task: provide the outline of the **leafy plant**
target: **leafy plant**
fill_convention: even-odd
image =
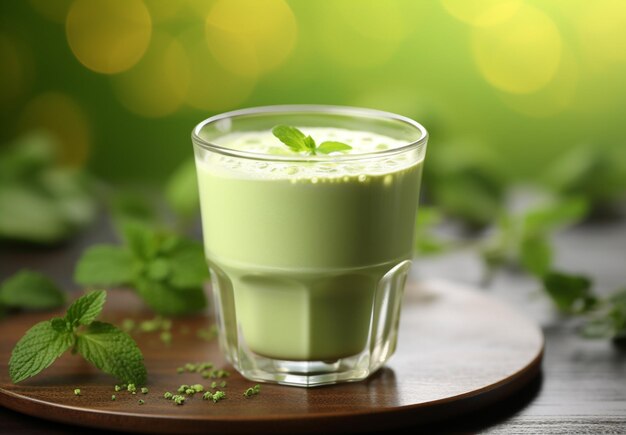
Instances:
[[[123,227],[124,245],[120,246],[107,244],[96,245],[87,249],[77,263],[74,276],[76,283],[87,286],[105,286],[109,287],[124,286],[133,287],[148,305],[157,313],[168,315],[181,315],[199,311],[206,307],[206,298],[203,285],[208,278],[208,270],[204,257],[204,251],[201,243],[174,235],[160,230],[152,229],[138,222],[127,221]]]
[[[487,277],[491,276],[497,268],[507,265],[518,265],[531,274],[541,278],[551,269],[553,254],[549,236],[556,230],[570,225],[583,219],[588,214],[588,206],[586,201],[581,198],[558,199],[544,205],[536,207],[521,213],[502,212],[496,223],[494,231],[481,242],[480,252],[485,264]]]

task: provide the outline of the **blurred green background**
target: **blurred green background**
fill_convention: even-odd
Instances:
[[[619,0],[501,0],[334,0],[180,0],[30,0],[18,2],[2,2],[0,24],[0,142],[5,143],[34,128],[44,128],[57,137],[63,164],[85,166],[102,179],[113,182],[160,181],[191,154],[190,131],[197,122],[213,114],[242,107],[289,103],[319,103],[363,106],[392,111],[417,119],[431,131],[429,158],[483,160],[507,182],[536,178],[573,148],[586,147],[611,151],[620,159],[626,108],[626,2]]]
[[[431,132],[425,176],[425,198],[451,216],[462,217],[472,226],[482,227],[493,221],[505,198],[507,186],[529,182],[562,194],[586,197],[594,210],[624,197],[626,190],[626,153],[622,152],[626,102],[626,3],[621,0],[470,0],[180,0],[30,0],[19,2],[2,2],[0,22],[0,144],[12,144],[29,132],[44,131],[55,144],[54,163],[28,139],[32,151],[10,154],[0,162],[0,204],[4,204],[5,235],[21,237],[13,226],[23,218],[8,215],[9,205],[21,203],[22,215],[34,215],[40,196],[66,197],[72,183],[65,178],[51,185],[44,165],[83,169],[109,185],[143,184],[161,188],[178,166],[192,157],[190,131],[199,121],[219,112],[251,106],[293,103],[317,103],[361,106],[397,112],[422,122]],[[62,213],[79,223],[89,221],[89,207],[75,199],[83,193],[72,191],[70,204],[62,204]],[[36,177],[39,198],[27,198],[19,189]],[[179,176],[179,193],[196,183],[188,172]],[[39,216],[51,215],[42,207]],[[42,173],[34,178],[34,166]]]

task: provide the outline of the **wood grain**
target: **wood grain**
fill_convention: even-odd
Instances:
[[[55,421],[107,429],[159,433],[197,433],[211,431],[230,433],[311,433],[315,432],[336,433],[388,429],[432,422],[487,406],[515,392],[534,379],[539,372],[543,349],[543,335],[536,325],[510,308],[480,292],[441,281],[431,281],[420,285],[409,285],[405,295],[398,350],[388,365],[366,381],[311,389],[263,384],[261,395],[248,398],[242,396],[243,391],[253,384],[234,372],[228,380],[227,399],[216,404],[202,400],[198,395],[182,406],[176,406],[162,397],[163,392],[175,390],[180,384],[211,383],[196,374],[176,374],[176,368],[186,362],[212,361],[218,367],[227,368],[215,341],[207,342],[196,337],[196,331],[212,324],[206,316],[174,320],[172,345],[167,346],[160,341],[156,332],[134,335],[144,353],[149,374],[147,395],[118,392],[116,401],[111,401],[115,380],[99,372],[77,356],[66,355],[40,375],[16,386],[10,383],[6,366],[12,347],[27,329],[50,314],[22,314],[0,324],[0,405],[27,414]],[[111,291],[104,316],[115,323],[126,317],[150,318],[132,292]],[[83,396],[74,396],[73,388],[80,388]],[[138,398],[145,400],[145,405],[138,405]]]

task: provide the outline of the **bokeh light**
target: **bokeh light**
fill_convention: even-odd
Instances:
[[[297,37],[297,27],[295,18],[290,8],[284,0],[218,0],[212,6],[206,18],[206,34],[207,42],[211,52],[223,68],[236,74],[254,77],[262,73],[275,69],[285,61],[295,46]]]
[[[161,117],[171,114],[183,104],[188,91],[189,83],[189,61],[182,45],[176,40],[164,34],[154,34],[148,50],[140,62],[130,70],[111,77],[116,94],[123,105],[132,112],[145,117]]]
[[[580,74],[577,60],[569,47],[563,45],[562,57],[558,68],[553,78],[549,84],[535,92],[523,94],[513,94],[501,91],[500,96],[505,104],[517,112],[529,117],[540,118],[550,117],[558,114],[572,107],[578,90],[578,85],[580,78]]]
[[[80,106],[83,121],[89,113],[93,145],[88,169],[115,180],[161,180],[161,175],[189,156],[189,148],[168,145],[183,140],[196,121],[222,111],[260,105],[310,103],[366,106],[400,113],[422,121],[433,132],[431,158],[448,142],[451,156],[474,143],[499,155],[504,165],[517,162],[506,175],[513,181],[525,178],[581,140],[602,147],[621,147],[626,93],[626,3],[621,0],[466,0],[324,0],[308,1],[286,0],[27,0],[23,2],[5,2],[0,28],[0,106],[4,114],[0,121],[0,141],[10,142],[18,135],[22,110],[31,111],[35,96],[57,90]],[[146,151],[157,149],[150,164],[143,164]],[[526,137],[531,131],[538,145],[529,149]],[[81,161],[80,152],[68,160]]]
[[[626,2],[619,0],[598,0],[591,2],[587,2],[582,5],[582,12],[579,17],[578,26],[580,33],[579,39],[582,47],[582,53],[591,70],[604,71],[614,64],[626,63]]]
[[[186,5],[186,2],[181,0],[176,1],[168,0],[143,0],[148,9],[151,17],[154,24],[171,21],[175,19],[179,15]]]
[[[180,38],[181,44],[185,49],[189,62],[189,86],[185,101],[191,107],[207,111],[218,111],[230,109],[242,104],[251,93],[256,83],[256,79],[248,76],[240,76],[225,69],[215,60],[206,43],[205,39],[200,31],[191,30],[184,33]]]
[[[401,44],[410,34],[413,28],[419,25],[419,17],[409,17],[406,10],[396,2],[382,2],[374,0],[349,0],[347,1],[331,2],[326,5],[323,15],[319,17],[321,22],[316,28],[322,54],[331,59],[333,63],[343,68],[354,69],[370,68],[384,64],[399,50]]]
[[[472,34],[471,46],[477,67],[489,83],[500,90],[517,94],[523,94],[537,91],[548,84],[552,80],[558,69],[562,51],[562,42],[560,33],[554,22],[546,14],[534,7],[524,4],[511,18],[497,25],[486,27],[477,27],[473,29]]]
[[[75,0],[68,13],[66,21],[66,30],[67,40],[72,51],[76,57],[83,65],[92,70],[100,73],[111,74],[122,72],[130,68],[139,61],[148,47],[152,30],[151,18],[148,10],[141,0]]]
[[[91,141],[90,123],[86,114],[79,104],[72,98],[65,94],[57,92],[47,92],[36,97],[27,103],[20,115],[18,123],[20,130],[25,131],[42,130],[47,132],[55,138],[59,146],[58,155],[61,163],[71,166],[79,166],[85,163],[88,155]]]
[[[442,4],[448,13],[467,24],[478,27],[495,25],[506,21],[512,17],[519,9],[522,4],[523,0],[441,0]]]

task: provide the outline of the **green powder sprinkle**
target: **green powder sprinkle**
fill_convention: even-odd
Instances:
[[[221,400],[225,398],[226,398],[226,393],[222,391],[216,391],[213,395],[212,399],[214,403],[216,403]]]

